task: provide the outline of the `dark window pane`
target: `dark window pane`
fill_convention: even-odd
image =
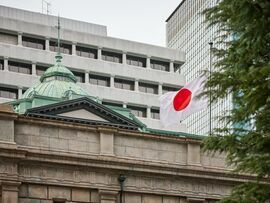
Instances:
[[[147,59],[143,58],[140,57],[127,55],[127,64],[135,66],[144,67],[146,67],[146,60]]]
[[[78,56],[86,57],[91,58],[97,59],[97,51],[96,49],[88,48],[84,47],[76,46],[76,52]]]
[[[0,87],[0,97],[13,99],[17,99],[18,97],[18,91],[17,89],[13,89],[9,88]]]
[[[77,72],[73,72],[73,73],[77,80],[77,82],[84,83],[85,81],[85,74],[83,73]]]
[[[141,117],[146,117],[146,108],[140,107],[131,106],[128,106],[126,107],[132,111],[130,112],[136,116]]]
[[[160,116],[159,109],[151,109],[151,118],[156,119],[160,119]]]
[[[71,54],[71,45],[62,43],[60,43],[60,53],[69,54]],[[57,42],[51,41],[50,42],[50,51],[58,52],[58,47]]]
[[[22,40],[23,47],[24,46],[32,48],[45,50],[43,49],[45,49],[45,40],[37,39],[28,37],[24,37],[23,35]]]
[[[114,103],[108,102],[103,101],[102,104],[105,105],[119,107],[123,107],[123,105],[118,103]]]
[[[167,71],[168,73],[169,69],[169,62],[166,62],[154,60],[151,59],[150,64],[151,62],[151,68],[154,69],[158,70]]]
[[[36,73],[38,76],[42,76],[46,70],[48,68],[46,67],[37,65],[36,68]]]
[[[125,80],[121,79],[115,79],[114,84],[116,88],[124,89],[129,90],[134,90],[134,81]]]
[[[181,88],[179,87],[180,88],[174,87],[163,86],[162,88],[162,92],[163,94],[168,92],[177,91]]]
[[[145,83],[141,83],[140,81],[139,86],[139,91],[142,92],[154,94],[158,94],[158,85],[149,84]]]
[[[89,82],[92,84],[96,85],[105,86],[109,87],[110,85],[110,79],[109,77],[101,76],[93,75],[89,75]]]
[[[180,71],[181,64],[174,63],[174,72]]]
[[[122,54],[111,52],[106,51],[102,51],[102,60],[114,62],[118,63],[122,63]]]
[[[14,72],[26,74],[31,74],[32,65],[30,64],[28,64],[16,62],[9,61],[8,63],[9,71]]]
[[[4,70],[4,61],[2,60],[0,60],[0,70]]]

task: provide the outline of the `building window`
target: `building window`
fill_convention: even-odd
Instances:
[[[0,97],[12,99],[17,99],[18,97],[18,90],[16,89],[7,88],[3,87],[0,87]]]
[[[0,70],[4,70],[4,60],[0,60]]]
[[[46,70],[48,68],[43,66],[37,65],[36,68],[36,73],[38,76],[42,76]]]
[[[60,53],[69,54],[71,54],[71,45],[67,44],[65,44],[61,43],[60,46]],[[53,41],[50,41],[50,51],[58,52],[58,46],[57,42]]]
[[[97,59],[97,50],[95,49],[88,48],[84,47],[76,46],[76,53],[78,56],[90,58]]]
[[[156,85],[144,83],[139,82],[139,91],[141,92],[154,94],[158,94],[158,85]]]
[[[93,75],[89,75],[89,80],[90,84],[92,84],[96,85],[109,87],[110,85],[110,79],[109,77],[101,76]]]
[[[144,58],[133,56],[127,55],[127,59],[126,60],[128,65],[130,65],[142,67],[146,67],[146,59]]]
[[[77,72],[73,72],[73,73],[77,80],[77,82],[84,83],[85,81],[85,74],[83,73]]]
[[[45,48],[45,40],[37,39],[28,37],[24,37],[23,35],[22,40],[22,45],[28,47],[38,49],[44,50]]]
[[[153,69],[165,71],[169,72],[169,62],[165,62],[156,60],[152,60],[152,58],[150,62],[151,64],[151,68]]]
[[[159,109],[151,109],[151,118],[156,119],[160,119],[160,116]]]
[[[114,62],[118,63],[122,63],[122,54],[112,52],[106,51],[102,51],[102,60]]]
[[[168,92],[177,91],[181,88],[179,87],[180,88],[175,87],[163,86],[162,87],[162,92],[163,94]]]
[[[17,45],[18,41],[18,36],[13,34],[5,33],[1,33],[0,31],[0,42],[10,44]]]
[[[175,72],[179,71],[180,74],[180,70],[181,65],[182,64],[174,63],[174,72]]]
[[[134,90],[134,81],[132,81],[120,79],[115,78],[114,83],[114,85],[116,88],[128,90]]]
[[[32,65],[30,64],[21,63],[17,62],[8,61],[8,65],[9,71],[14,72],[26,74],[31,74]]]
[[[108,106],[119,107],[123,107],[123,105],[119,103],[116,103],[103,101],[102,104]]]
[[[146,108],[133,106],[127,106],[127,108],[131,110],[131,113],[138,117],[146,117]]]

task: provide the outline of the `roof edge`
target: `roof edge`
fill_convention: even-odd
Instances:
[[[175,13],[182,5],[186,0],[182,0],[180,3],[170,15],[166,20],[165,22],[168,22]]]

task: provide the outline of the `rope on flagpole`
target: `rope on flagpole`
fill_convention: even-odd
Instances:
[[[211,93],[211,89],[210,87],[209,98],[209,135],[211,135],[212,131],[212,107],[211,102],[212,104],[211,100],[212,98]],[[213,42],[209,42],[210,48],[209,59],[210,57],[209,68],[209,79],[211,80],[212,64],[212,54]]]

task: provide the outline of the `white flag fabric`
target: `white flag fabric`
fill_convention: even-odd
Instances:
[[[208,98],[205,96],[198,98],[197,96],[203,92],[206,79],[204,75],[199,76],[199,77],[188,83],[182,88],[178,91],[173,92],[169,92],[163,95],[159,98],[160,102],[160,117],[161,121],[164,126],[170,126],[168,125],[178,124],[190,115],[206,108],[208,104]]]

